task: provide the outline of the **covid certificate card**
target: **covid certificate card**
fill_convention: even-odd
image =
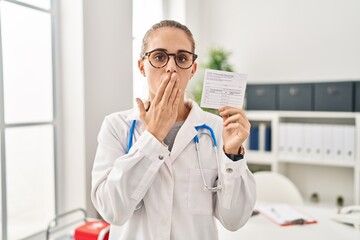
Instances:
[[[203,84],[203,90],[201,100],[201,107],[207,108],[218,109],[224,106],[229,106],[238,108],[242,108],[243,104],[247,81],[247,74],[207,69],[205,71],[205,76]]]

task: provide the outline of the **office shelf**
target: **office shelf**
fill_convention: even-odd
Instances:
[[[261,152],[249,150],[246,153],[248,163],[250,161],[255,163],[256,162],[261,162],[265,164],[267,163],[270,164],[275,160],[275,155],[271,152]]]
[[[332,112],[300,111],[247,111],[247,116],[253,127],[264,125],[271,127],[271,151],[265,151],[263,148],[264,144],[260,144],[259,149],[254,150],[250,150],[250,145],[248,140],[244,145],[246,150],[246,158],[251,170],[262,169],[255,166],[267,166],[270,170],[284,174],[289,178],[297,185],[305,200],[309,201],[311,194],[316,192],[320,197],[320,201],[335,204],[338,196],[342,196],[345,201],[345,205],[354,204],[360,204],[360,113],[352,112]],[[330,155],[335,159],[331,159],[324,153],[320,157],[298,154],[294,151],[284,155],[282,148],[284,137],[282,128],[286,125],[298,125],[298,131],[303,138],[304,145],[312,145],[309,141],[305,141],[304,132],[306,127],[311,126],[317,128],[324,128],[328,127],[333,133],[332,137],[337,139],[337,133],[333,128],[349,127],[353,132],[354,140],[353,159],[346,159],[345,152],[342,153],[345,157]],[[322,144],[325,145],[330,141],[324,134]],[[290,142],[297,137],[291,134],[286,136]],[[259,142],[263,137],[261,131],[259,131]],[[299,153],[306,152],[303,148]],[[335,145],[337,140],[332,139]],[[343,134],[344,140],[347,135]],[[321,130],[325,132],[329,130]],[[316,142],[313,145],[320,143]]]
[[[355,166],[355,162],[347,162],[331,161],[315,160],[317,159],[311,160],[297,160],[281,159],[281,157],[278,161],[278,162],[283,163],[294,163],[308,165],[328,166],[340,167],[349,168],[354,168]]]

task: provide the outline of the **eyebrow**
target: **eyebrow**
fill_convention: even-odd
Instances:
[[[150,51],[154,51],[158,50],[168,52],[168,50],[163,48],[157,48]],[[179,50],[175,53],[184,52],[182,51],[188,52],[192,53],[190,52],[192,51],[181,49]]]

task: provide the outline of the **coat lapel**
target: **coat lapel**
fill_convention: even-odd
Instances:
[[[189,104],[191,108],[190,112],[182,127],[180,129],[176,136],[172,150],[170,155],[173,162],[181,153],[197,134],[195,127],[201,125],[205,123],[205,120],[202,114],[203,110],[194,102],[189,102],[186,104]]]

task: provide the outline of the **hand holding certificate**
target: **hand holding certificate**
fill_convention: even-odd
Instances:
[[[218,109],[225,106],[229,106],[238,108],[242,108],[243,104],[246,87],[247,79],[247,75],[238,73],[206,69],[205,72],[205,78],[203,84],[203,89],[201,101],[201,107],[209,108]]]

